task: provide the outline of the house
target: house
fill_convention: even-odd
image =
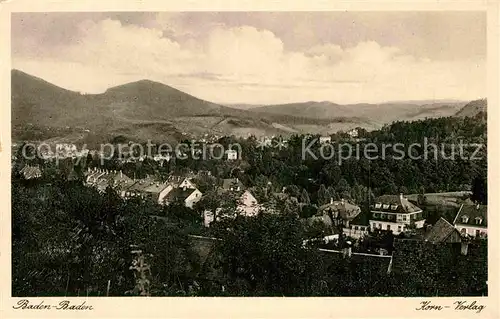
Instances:
[[[427,241],[435,243],[443,242],[448,243],[461,243],[461,236],[458,230],[451,224],[445,219],[442,216],[434,225],[430,227],[428,231],[424,235],[424,241]]]
[[[66,157],[71,157],[76,155],[77,151],[76,145],[72,144],[64,143],[60,144],[56,144],[56,154],[57,154],[59,158]]]
[[[246,188],[241,181],[237,178],[230,178],[228,179],[224,179],[223,178],[221,187],[223,191],[241,191],[246,189]]]
[[[260,209],[260,207],[256,199],[253,195],[249,190],[245,190],[239,197],[237,201],[237,211],[241,214],[245,215],[246,216],[256,216]]]
[[[184,178],[179,184],[177,187],[180,188],[195,189],[197,188],[195,184],[194,184],[190,178]]]
[[[356,128],[350,130],[346,133],[352,138],[357,138],[359,134],[358,129]]]
[[[238,158],[238,152],[235,150],[227,150],[225,151],[226,159],[229,160],[237,160]]]
[[[120,195],[126,189],[134,184],[134,180],[125,175],[122,171],[110,170],[95,168],[91,169],[89,168],[86,173],[85,181],[85,185],[87,186],[96,188],[99,192],[104,192],[108,186],[109,186],[116,190]]]
[[[184,207],[193,208],[194,204],[201,200],[202,194],[198,189],[192,189],[185,187],[183,188],[177,187],[168,192],[165,198],[165,204],[170,204],[176,201],[180,201],[184,203]]]
[[[37,164],[36,166],[25,165],[20,171],[20,172],[24,178],[24,179],[28,180],[41,178],[42,174],[40,167]]]
[[[334,201],[332,197],[329,204],[321,205],[318,210],[318,214],[325,215],[331,219],[331,223],[336,226],[342,226],[349,227],[349,224],[361,211],[360,207],[356,205],[350,203],[346,200]]]
[[[363,238],[364,236],[368,235],[370,227],[370,212],[361,212],[352,219],[348,225],[343,228],[343,233],[347,236],[357,239]]]
[[[462,204],[459,209],[453,223],[456,229],[460,232],[462,236],[468,236],[484,238],[487,237],[487,205],[468,205]]]
[[[172,157],[168,154],[164,155],[160,154],[157,154],[153,156],[153,160],[157,162],[163,163],[164,161],[169,162],[171,158]]]
[[[321,136],[319,139],[319,143],[322,144],[331,143],[331,136]]]
[[[150,184],[144,187],[142,191],[145,194],[151,199],[161,205],[165,205],[167,195],[173,190],[173,186],[171,184],[158,182],[159,181],[153,181],[155,182],[150,182]]]
[[[410,228],[423,228],[425,221],[422,215],[422,209],[413,204],[401,194],[399,195],[384,195],[379,197],[375,200],[374,204],[370,206],[371,212],[370,221],[370,231],[375,231],[375,229],[391,231],[396,235]]]
[[[135,181],[127,187],[122,187],[120,192],[121,196],[127,199],[135,197],[139,197],[145,199],[149,199],[161,205],[165,204],[165,198],[169,192],[174,188],[170,183],[162,182],[156,180],[152,177],[149,176],[145,178]]]
[[[224,217],[236,217],[237,215],[241,215],[249,217],[255,216],[263,209],[251,192],[249,190],[239,191],[240,192],[233,191],[233,195],[235,195],[236,201],[236,206],[235,210],[226,211],[221,207],[217,208],[215,212],[208,210],[204,211],[203,216],[205,226],[209,227],[210,223],[219,218]],[[227,197],[230,197],[227,191],[220,194],[227,194]]]

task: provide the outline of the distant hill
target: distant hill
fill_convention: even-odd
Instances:
[[[243,136],[286,135],[295,133],[330,134],[341,130],[345,131],[357,127],[373,130],[397,120],[413,120],[428,117],[437,117],[453,115],[466,104],[433,104],[417,106],[413,104],[400,104],[394,103],[341,105],[329,102],[311,102],[255,107],[250,105],[242,106],[238,109],[202,100],[164,84],[147,80],[143,80],[113,87],[100,94],[83,94],[64,89],[41,79],[17,70],[11,70],[12,90],[12,139],[17,140],[44,140],[96,144],[110,141],[116,138],[138,141],[172,142],[187,138],[200,136],[206,134]]]
[[[487,111],[487,99],[482,99],[478,100],[475,100],[468,103],[456,113],[456,116],[461,117],[474,117],[480,114],[481,113],[485,114]]]
[[[247,110],[263,106],[264,105],[250,104],[240,103],[238,104],[225,104],[225,106],[236,109],[245,110]]]
[[[12,90],[12,135],[14,139],[34,139],[38,140],[64,138],[76,141],[107,141],[118,135],[135,140],[177,140],[206,133],[225,135],[262,135],[285,134],[297,131],[288,125],[310,125],[314,127],[334,122],[282,115],[271,115],[235,109],[199,99],[169,86],[156,82],[144,80],[113,87],[101,94],[83,94],[64,89],[38,78],[17,70],[11,70]]]
[[[365,103],[341,105],[330,102],[317,102],[312,101],[308,102],[276,105],[271,105],[250,109],[250,111],[271,114],[291,115],[319,119],[346,118],[351,118],[356,117],[372,123],[381,124],[385,124],[400,120],[415,120],[435,117],[452,116],[467,102],[443,103],[443,102],[428,104],[402,103],[394,102],[378,104],[371,104]]]

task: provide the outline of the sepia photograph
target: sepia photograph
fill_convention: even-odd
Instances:
[[[10,20],[10,146],[10,190],[10,248],[12,309],[92,309],[92,297],[289,297],[416,297],[413,310],[436,310],[440,307],[476,316],[486,307],[481,299],[491,294],[488,284],[488,115],[487,11],[114,11],[82,12],[12,12]],[[431,297],[454,297],[444,305],[436,305]],[[34,297],[58,297],[57,302],[40,301]],[[86,302],[71,302],[75,296]]]

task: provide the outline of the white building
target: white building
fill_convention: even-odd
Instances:
[[[358,131],[359,130],[355,128],[350,130],[346,133],[352,138],[357,138],[359,134]]]
[[[236,202],[236,211],[233,210],[227,211],[220,207],[215,210],[215,214],[209,210],[204,211],[203,215],[204,221],[204,225],[207,227],[216,219],[223,217],[229,217],[234,218],[238,215],[241,215],[249,217],[254,217],[260,212],[262,208],[257,201],[250,191],[245,190],[237,197]]]
[[[331,142],[331,136],[321,136],[319,139],[320,144],[332,143]]]
[[[178,186],[179,188],[188,189],[196,189],[196,185],[192,182],[190,178],[185,178]]]
[[[247,190],[245,190],[240,196],[238,199],[237,211],[241,214],[245,215],[246,216],[256,216],[260,209],[260,206],[257,201],[255,197]]]
[[[413,224],[415,228],[421,228],[424,226],[425,220],[422,215],[422,209],[413,204],[401,194],[399,195],[386,195],[378,197],[373,205],[371,205],[371,214],[369,222],[371,231],[375,231],[377,229],[391,231],[396,235],[412,227]]]
[[[483,238],[487,237],[487,205],[466,205],[462,204],[455,218],[453,223],[456,229],[460,232],[462,236],[479,237]]]
[[[202,194],[198,189],[190,189],[186,187],[182,188],[177,187],[172,190],[166,195],[165,202],[167,205],[172,203],[175,201],[182,201],[185,207],[192,208],[195,204],[201,200]]]

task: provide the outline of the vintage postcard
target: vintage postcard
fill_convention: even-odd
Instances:
[[[498,318],[498,205],[495,201],[497,171],[494,155],[498,149],[498,3],[485,1],[412,3],[388,2],[355,4],[299,1],[257,2],[216,1],[213,5],[198,0],[184,5],[171,2],[82,2],[77,3],[13,1],[0,4],[2,29],[2,98],[1,167],[3,284],[1,310],[9,318],[50,317],[285,318],[407,318]]]

